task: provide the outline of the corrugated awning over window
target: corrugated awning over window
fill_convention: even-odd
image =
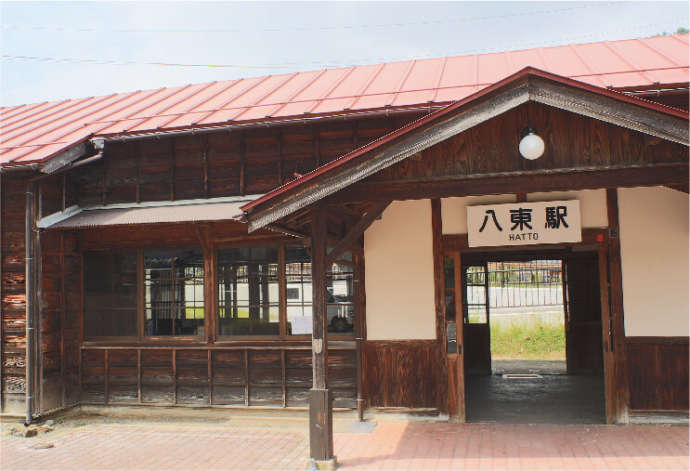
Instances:
[[[123,207],[119,205],[108,207],[80,208],[73,207],[63,212],[54,214],[43,218],[37,224],[39,228],[62,229],[73,229],[108,226],[185,222],[215,221],[224,220],[238,220],[242,215],[241,206],[259,196],[258,195],[230,201],[208,200],[189,200],[176,202],[148,203]]]

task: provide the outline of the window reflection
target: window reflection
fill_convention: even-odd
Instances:
[[[198,250],[161,250],[159,251],[144,251],[145,313],[145,333],[149,336],[192,335],[204,335],[204,269],[202,252]]]
[[[237,248],[218,251],[218,335],[278,335],[280,330],[278,270],[278,252],[276,248]]]
[[[137,254],[134,250],[120,252],[89,252],[84,254],[84,334],[87,338],[104,337],[137,336]]]

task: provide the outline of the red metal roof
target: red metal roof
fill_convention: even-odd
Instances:
[[[528,66],[479,91],[474,94],[418,119],[317,168],[312,171],[281,186],[243,205],[241,209],[247,212],[271,200],[324,174],[335,171],[346,163],[362,156],[401,136],[421,127],[470,103],[510,83],[527,76],[541,77],[598,94],[681,118],[687,120],[689,116],[688,112],[653,102],[626,95],[620,92],[603,88],[537,69]]]
[[[688,34],[605,42],[560,46],[507,52],[388,63],[251,78],[59,101],[0,108],[0,165],[20,165],[44,161],[79,142],[92,137],[152,132],[223,125],[229,123],[271,120],[384,108],[447,103],[463,99],[525,67],[530,66],[600,87],[625,88],[645,88],[690,82]]]

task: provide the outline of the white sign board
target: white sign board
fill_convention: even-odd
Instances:
[[[469,247],[493,246],[517,246],[539,244],[551,244],[569,242],[581,242],[582,238],[579,201],[575,200],[570,201],[528,202],[504,204],[473,206],[467,208]]]

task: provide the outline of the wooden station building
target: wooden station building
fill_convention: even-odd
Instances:
[[[558,259],[567,264],[568,370],[600,371],[604,385],[605,423],[626,423],[636,413],[688,411],[688,35],[660,37],[307,72],[1,108],[1,401],[3,414],[26,414],[27,420],[76,405],[310,408],[312,458],[332,459],[331,408],[427,409],[465,421],[467,373],[486,361],[487,325],[470,321],[465,293],[470,267],[485,267],[488,260]],[[534,161],[521,156],[521,141],[539,136],[543,147]]]

